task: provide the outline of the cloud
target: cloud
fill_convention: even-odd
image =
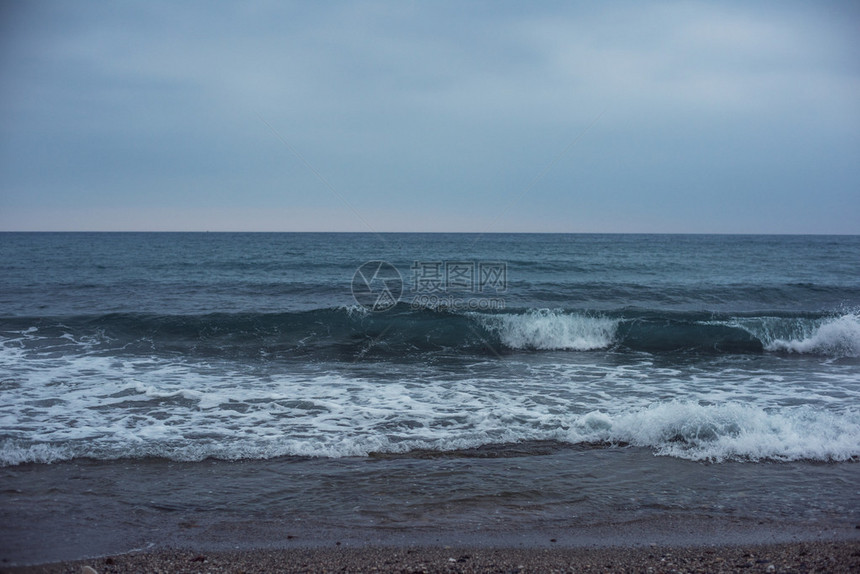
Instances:
[[[860,211],[848,191],[857,188],[860,172],[850,157],[860,151],[860,61],[851,23],[859,21],[856,9],[835,5],[668,2],[521,6],[515,3],[255,3],[204,5],[156,2],[137,5],[43,3],[14,14],[16,34],[6,39],[0,72],[7,78],[0,99],[0,211],[30,214],[27,225],[38,226],[39,206],[126,209],[155,218],[160,209],[186,210],[191,228],[202,228],[232,210],[303,209],[321,229],[346,223],[323,214],[344,206],[266,126],[271,126],[378,228],[461,229],[491,225],[501,205],[507,207],[499,229],[641,231],[834,229],[860,231],[844,214]],[[738,205],[766,205],[777,193],[795,210],[767,212],[738,226]],[[578,143],[517,203],[538,175],[575,139]],[[809,224],[808,186],[819,188],[814,224]],[[24,220],[0,216],[0,227]],[[193,219],[194,204],[208,208]]]

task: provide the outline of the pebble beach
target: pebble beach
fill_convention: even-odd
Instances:
[[[591,548],[482,548],[478,549],[447,547],[369,547],[363,548],[341,547],[204,553],[180,549],[110,556],[86,560],[4,569],[8,574],[113,573],[149,572],[156,573],[355,572],[462,572],[467,573],[502,572],[759,572],[860,572],[860,541],[840,541],[836,542],[803,542],[771,545],[674,547],[664,546]]]

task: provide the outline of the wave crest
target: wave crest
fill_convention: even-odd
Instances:
[[[583,415],[572,431],[577,440],[598,440],[624,443],[653,449],[656,454],[701,461],[722,462],[728,460],[758,461],[763,460],[792,461],[798,460],[849,461],[860,457],[860,421],[855,413],[839,414],[803,407],[772,412],[753,406],[736,403],[706,405],[685,401],[672,401],[655,404],[645,409],[611,415],[597,411]]]
[[[658,403],[645,408],[614,413],[598,410],[585,413],[545,417],[517,422],[510,417],[487,411],[471,414],[472,423],[452,430],[435,427],[430,420],[402,421],[383,427],[373,425],[355,432],[321,432],[304,437],[282,433],[263,432],[253,436],[232,436],[225,430],[209,429],[196,439],[178,436],[167,427],[142,428],[133,438],[119,433],[96,440],[77,440],[66,445],[44,442],[27,444],[24,440],[0,441],[0,466],[12,466],[24,463],[48,463],[85,457],[107,460],[153,457],[182,461],[198,461],[210,457],[224,460],[257,459],[290,456],[333,458],[423,452],[454,452],[494,445],[549,441],[573,445],[630,445],[649,449],[656,455],[718,463],[729,461],[753,462],[764,461],[857,461],[860,456],[860,415],[856,412],[835,413],[803,406],[770,410],[736,402],[717,405],[678,400]]]
[[[817,354],[840,358],[847,357],[860,357],[860,314],[852,313],[823,321],[806,336],[785,339],[776,338],[765,346],[766,350],[805,354]]]
[[[584,351],[608,348],[614,341],[619,320],[573,313],[566,313],[560,310],[540,309],[518,314],[476,315],[484,328],[496,334],[502,344],[511,349],[546,350],[571,350]]]

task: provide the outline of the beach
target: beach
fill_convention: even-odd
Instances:
[[[860,541],[850,542],[803,542],[769,545],[710,546],[663,546],[592,548],[481,548],[459,547],[379,547],[351,548],[341,547],[201,553],[189,550],[167,550],[149,553],[137,553],[71,562],[5,569],[11,574],[79,573],[85,565],[100,573],[165,572],[175,573],[262,572],[475,572],[813,572],[852,572],[860,568]]]

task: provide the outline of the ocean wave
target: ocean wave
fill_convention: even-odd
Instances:
[[[766,349],[770,351],[783,351],[793,353],[824,355],[834,357],[860,357],[860,314],[847,314],[823,321],[807,336],[797,339],[775,339],[767,344]]]
[[[48,464],[70,460],[87,455],[75,451],[66,446],[47,443],[27,444],[23,441],[5,440],[0,443],[0,466],[15,466],[29,463]]]
[[[507,347],[513,349],[546,350],[572,350],[583,351],[608,348],[615,341],[615,334],[619,321],[611,318],[574,313],[567,313],[560,310],[541,309],[514,314],[477,314],[473,315],[484,328],[497,335],[500,342]]]
[[[764,349],[770,352],[778,352],[817,355],[835,358],[853,358],[860,357],[860,312],[848,312],[837,316],[815,317],[749,317],[732,320],[728,324],[742,328],[761,341]]]
[[[745,315],[738,316],[628,309],[602,313],[563,309],[513,309],[497,312],[458,312],[447,310],[415,309],[402,303],[387,313],[373,313],[360,306],[319,309],[299,312],[189,315],[128,314],[50,318],[0,318],[0,343],[5,342],[5,350],[32,353],[113,353],[119,355],[179,355],[196,357],[345,360],[376,357],[408,358],[417,354],[455,351],[470,354],[497,355],[521,351],[561,351],[582,352],[602,350],[660,353],[687,352],[727,354],[738,353],[800,353],[840,358],[860,356],[860,314],[852,312],[834,316],[821,314]]]
[[[803,407],[773,410],[737,403],[706,405],[685,401],[673,401],[655,404],[645,409],[612,415],[594,411],[582,417],[574,433],[578,440],[586,439],[625,443],[652,448],[656,454],[701,461],[722,462],[728,460],[760,461],[765,460],[785,461],[804,460],[831,461],[851,461],[860,457],[860,417],[855,413],[840,414]]]
[[[0,466],[47,463],[83,458],[106,460],[155,457],[179,461],[261,459],[289,456],[334,458],[427,452],[454,452],[488,446],[540,441],[589,446],[631,445],[651,449],[654,454],[699,461],[857,461],[860,457],[860,412],[833,409],[823,400],[817,406],[787,404],[778,407],[731,400],[716,403],[689,399],[633,401],[625,389],[584,402],[563,400],[565,383],[523,381],[502,387],[496,379],[471,379],[436,385],[402,381],[381,384],[376,380],[330,374],[309,378],[287,376],[267,381],[237,379],[235,373],[216,375],[181,364],[160,364],[147,371],[106,358],[90,358],[64,369],[62,378],[78,373],[74,384],[51,382],[47,387],[39,374],[16,402],[0,407],[0,428],[6,429],[0,443]]]

